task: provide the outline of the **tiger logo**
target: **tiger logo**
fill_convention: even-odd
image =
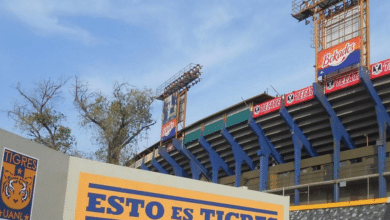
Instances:
[[[328,90],[330,90],[334,88],[334,80],[329,80],[331,81],[326,82],[326,86]]]
[[[32,197],[33,179],[30,177],[22,178],[24,177],[14,175],[14,174],[7,170],[5,170],[3,174],[1,192],[2,200],[8,207],[13,209],[18,210],[25,208],[29,204]]]
[[[372,74],[375,75],[379,75],[382,71],[382,63],[378,63],[378,64],[372,66]]]
[[[287,99],[287,103],[290,104],[294,101],[294,94],[293,93],[289,95],[288,95]]]
[[[254,109],[254,112],[256,115],[260,113],[260,106],[256,106]]]
[[[31,219],[34,195],[35,181],[37,176],[38,164],[38,159],[10,149],[4,148],[2,162],[0,181],[0,191],[1,195],[0,202],[0,219],[5,219],[9,220],[22,219],[27,220]]]

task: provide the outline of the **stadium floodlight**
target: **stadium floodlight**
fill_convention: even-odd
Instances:
[[[164,100],[165,98],[178,91],[179,92],[189,88],[192,82],[192,86],[199,82],[200,82],[199,78],[201,74],[200,70],[203,66],[199,64],[195,64],[197,65],[191,63],[172,77],[167,81],[157,88],[156,93],[156,99],[160,100]]]

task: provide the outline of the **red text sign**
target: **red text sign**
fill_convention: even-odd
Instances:
[[[173,150],[174,149],[173,144],[174,143],[170,142],[166,145],[166,149],[168,153],[169,152]]]
[[[372,79],[386,75],[390,73],[390,59],[386,59],[388,60],[381,61],[377,63],[372,64],[371,67],[371,77]]]
[[[326,94],[343,89],[357,84],[361,82],[361,79],[360,81],[358,70],[352,72],[338,77],[332,80],[327,81],[326,83],[325,90],[325,94]]]
[[[285,105],[286,107],[310,100],[314,98],[313,92],[313,88],[312,86],[308,86],[308,87],[301,89],[285,95]]]
[[[163,142],[175,136],[176,126],[176,119],[174,119],[162,126],[161,136],[162,140],[162,142]]]
[[[281,97],[277,97],[269,101],[254,106],[253,114],[253,118],[255,118],[280,109],[281,105]]]

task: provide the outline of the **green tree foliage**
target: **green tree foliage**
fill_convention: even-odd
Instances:
[[[38,143],[46,146],[52,149],[57,150],[70,155],[81,153],[73,148],[77,144],[73,135],[71,135],[71,129],[63,125],[63,122],[66,121],[66,116],[54,109],[55,102],[62,98],[60,95],[60,89],[69,79],[64,80],[60,79],[59,82],[53,82],[50,78],[39,83],[35,83],[36,87],[33,91],[29,93],[22,90],[20,83],[15,87],[23,99],[24,104],[15,103],[13,110],[8,111],[8,116],[15,121],[15,126],[25,133]]]
[[[95,154],[98,159],[108,163],[125,165],[126,166],[130,165],[130,159],[136,154],[137,148],[137,141],[143,138],[141,135],[157,122],[152,119],[151,112],[151,105],[154,99],[153,91],[149,89],[140,90],[124,83],[120,85],[117,81],[114,85],[112,97],[108,97],[99,92],[89,92],[87,84],[80,81],[76,78],[74,94],[76,107],[79,111],[81,118],[80,124],[85,127],[91,128],[95,128],[95,134],[96,142],[100,145],[100,149]]]

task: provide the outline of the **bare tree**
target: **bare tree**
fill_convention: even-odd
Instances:
[[[62,78],[57,82],[53,82],[50,78],[39,83],[35,83],[36,87],[33,91],[28,93],[22,90],[20,82],[15,88],[23,98],[24,104],[15,103],[13,110],[7,112],[9,117],[15,121],[15,127],[19,128],[23,132],[27,132],[28,136],[32,137],[33,140],[50,148],[56,150],[69,154],[73,154],[75,150],[71,148],[76,145],[75,137],[71,135],[71,129],[61,124],[66,120],[66,116],[54,109],[55,102],[62,98],[60,95],[62,86],[70,79],[68,78],[64,80]]]
[[[152,90],[148,89],[140,90],[132,87],[125,83],[119,84],[117,81],[114,85],[113,96],[109,98],[100,92],[90,92],[86,83],[81,82],[76,78],[74,97],[75,97],[75,104],[79,111],[81,118],[80,124],[85,127],[95,128],[97,132],[95,137],[101,148],[95,154],[98,160],[102,160],[108,163],[126,165],[130,165],[130,158],[136,154],[137,140],[142,138],[142,133],[147,130],[157,122],[152,119],[151,112],[151,105],[154,99]]]

